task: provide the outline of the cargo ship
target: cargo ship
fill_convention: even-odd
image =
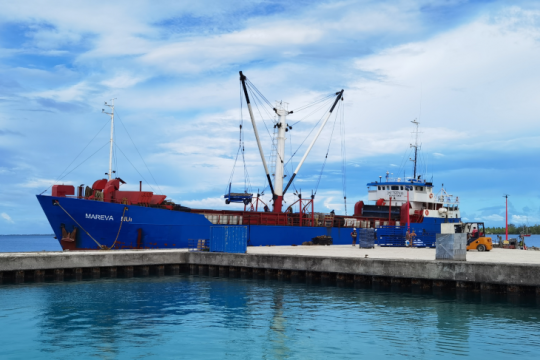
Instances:
[[[330,236],[335,244],[351,244],[351,233],[354,228],[408,228],[418,234],[418,240],[422,245],[422,235],[431,236],[440,232],[440,224],[444,222],[460,222],[458,200],[443,189],[436,194],[432,183],[425,180],[416,171],[416,163],[419,146],[417,139],[414,145],[414,166],[413,177],[390,179],[388,172],[385,178],[367,184],[369,205],[361,201],[355,202],[353,215],[315,212],[315,194],[303,199],[301,192],[295,192],[296,201],[284,208],[283,199],[329,119],[343,98],[344,89],[333,94],[328,109],[322,119],[322,123],[286,185],[284,167],[286,133],[293,128],[287,123],[287,116],[293,112],[280,102],[274,106],[275,151],[273,173],[269,169],[260,139],[251,99],[258,91],[240,71],[240,85],[250,118],[272,199],[267,205],[260,194],[244,192],[232,192],[230,183],[228,193],[224,195],[225,204],[242,203],[244,210],[193,209],[167,200],[167,196],[149,191],[128,191],[120,190],[125,180],[114,176],[112,156],[114,137],[114,102],[105,105],[110,106],[111,128],[109,166],[108,177],[93,182],[92,186],[53,185],[51,195],[39,194],[37,198],[63,250],[162,249],[187,248],[211,238],[211,229],[217,226],[241,227],[246,230],[247,246],[300,245],[320,235]]]

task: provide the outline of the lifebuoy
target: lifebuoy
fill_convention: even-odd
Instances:
[[[428,196],[431,198],[433,198],[433,194],[432,193]]]
[[[429,215],[429,211],[427,210],[425,210],[425,214],[426,216]]]

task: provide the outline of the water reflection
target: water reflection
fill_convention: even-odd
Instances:
[[[501,296],[467,292],[436,292],[411,288],[379,287],[378,291],[365,286],[347,287],[308,285],[267,280],[233,279],[181,275],[172,277],[159,277],[0,286],[0,303],[4,305],[0,311],[0,335],[4,343],[0,350],[0,357],[63,358],[67,357],[130,358],[197,357],[206,358],[265,358],[269,359],[310,358],[355,358],[367,356],[431,358],[435,356],[452,358],[458,356],[502,358],[518,355],[522,358],[533,358],[540,349],[540,309],[533,298]]]

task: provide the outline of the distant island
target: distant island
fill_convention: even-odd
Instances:
[[[508,224],[508,234],[518,234],[522,233],[533,234],[540,234],[540,225],[537,224],[532,226],[528,226],[520,225],[522,226],[517,226],[513,224]],[[495,234],[505,234],[506,232],[505,227],[485,227],[486,233]]]
[[[53,234],[0,234],[0,236],[56,236]]]

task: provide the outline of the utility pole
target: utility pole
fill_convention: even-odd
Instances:
[[[506,218],[505,222],[506,234],[506,240],[508,240],[508,195],[504,195],[503,197],[505,197],[506,201]]]

